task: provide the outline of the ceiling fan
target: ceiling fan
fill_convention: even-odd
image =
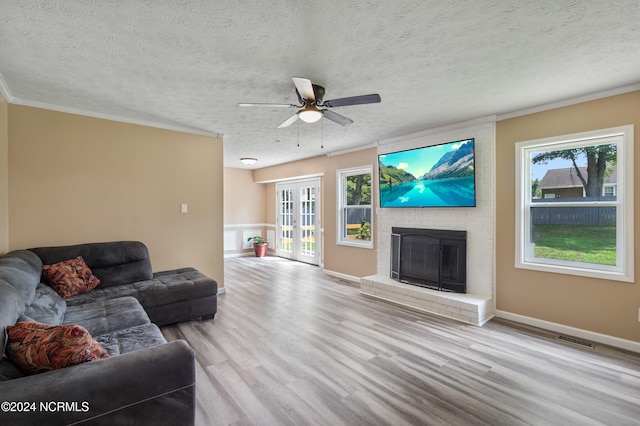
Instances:
[[[324,87],[312,83],[309,79],[300,77],[292,77],[300,105],[290,104],[260,103],[240,103],[239,106],[262,107],[272,107],[295,108],[299,109],[296,113],[277,126],[277,128],[283,128],[289,126],[295,122],[298,118],[305,122],[310,123],[316,122],[323,117],[328,119],[343,126],[346,126],[354,122],[352,120],[331,110],[331,108],[346,106],[381,102],[380,94],[374,94],[355,96],[323,101],[325,91]]]

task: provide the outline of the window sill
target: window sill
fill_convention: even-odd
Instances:
[[[586,277],[598,279],[617,281],[634,283],[633,271],[625,272],[589,269],[564,265],[557,265],[542,263],[538,263],[530,261],[516,263],[515,267],[519,269],[524,269],[545,272],[569,275]]]
[[[353,242],[351,241],[337,241],[336,245],[344,246],[360,248],[367,249],[372,249],[374,248],[373,241],[368,241],[358,242],[354,240]]]

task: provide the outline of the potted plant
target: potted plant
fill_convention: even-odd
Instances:
[[[371,240],[371,226],[370,222],[366,221],[364,223],[363,221],[358,231],[358,233],[356,238],[366,240]]]
[[[260,235],[256,235],[248,238],[247,241],[252,242],[256,258],[257,257],[263,257],[266,255],[268,248],[268,241]]]

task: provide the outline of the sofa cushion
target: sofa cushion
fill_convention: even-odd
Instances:
[[[9,256],[19,258],[25,261],[32,269],[35,275],[39,275],[41,271],[43,263],[39,257],[34,253],[29,250],[14,250],[6,255]]]
[[[144,309],[136,299],[132,297],[124,297],[115,299],[99,301],[80,305],[71,306],[67,309],[64,319],[64,324],[77,324],[82,326],[90,332],[94,336],[121,330],[131,327],[150,323],[149,317]]]
[[[174,270],[155,273],[153,279],[137,282],[127,285],[104,288],[100,287],[90,292],[66,299],[67,305],[71,306],[88,303],[94,301],[117,298],[127,296],[132,296],[139,300],[144,308],[159,306],[208,297],[217,294],[217,283],[194,268],[183,268]]]
[[[5,330],[7,325],[13,325],[24,311],[24,305],[18,293],[15,288],[4,281],[0,279],[0,350],[4,353],[6,338]]]
[[[193,268],[182,268],[174,270],[155,273],[153,279],[146,282],[138,282],[135,286],[139,293],[139,300],[143,306],[157,306],[198,299],[217,294],[217,283],[212,279]]]
[[[71,297],[65,300],[68,307],[87,304],[101,301],[125,297],[134,297],[137,299],[138,293],[133,284],[124,285],[105,287],[100,287],[90,292]]]
[[[123,354],[129,352],[163,344],[167,342],[157,325],[149,323],[113,332],[95,336],[95,338],[106,351],[112,356]]]
[[[51,264],[81,256],[92,271],[101,281],[101,287],[107,287],[116,285],[129,284],[136,281],[151,279],[153,274],[147,248],[143,243],[135,241],[120,241],[116,242],[90,243],[68,246],[44,247],[29,249],[40,257],[44,264]]]
[[[24,315],[29,317],[38,322],[54,325],[58,325],[62,323],[66,309],[66,302],[55,290],[48,286],[43,284],[38,284],[33,302],[25,308]]]
[[[25,373],[20,370],[6,355],[0,358],[0,381],[12,380],[17,378],[24,377]],[[35,322],[33,319],[25,315],[21,315],[16,322]],[[6,328],[3,326],[4,332],[3,334],[6,338]]]
[[[21,257],[14,255],[15,251],[0,257],[0,280],[3,280],[16,289],[22,301],[23,306],[28,306],[32,302],[35,295],[35,290],[40,280],[40,270],[35,270],[33,266]]]
[[[12,380],[26,376],[13,362],[7,358],[0,358],[0,382],[5,381]]]
[[[76,325],[64,325],[56,326],[33,322],[20,322],[13,326],[7,326],[7,356],[26,374],[35,374],[62,368],[81,363],[108,357],[108,353],[101,346],[83,327]]]
[[[86,264],[81,256],[49,265],[43,265],[42,272],[42,280],[49,285],[62,297],[66,298],[90,291],[100,284],[100,280],[94,276],[91,270]]]

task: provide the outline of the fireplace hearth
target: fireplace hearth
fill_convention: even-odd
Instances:
[[[391,279],[409,284],[447,292],[466,293],[466,231],[442,230],[430,229],[393,227],[391,237]]]

